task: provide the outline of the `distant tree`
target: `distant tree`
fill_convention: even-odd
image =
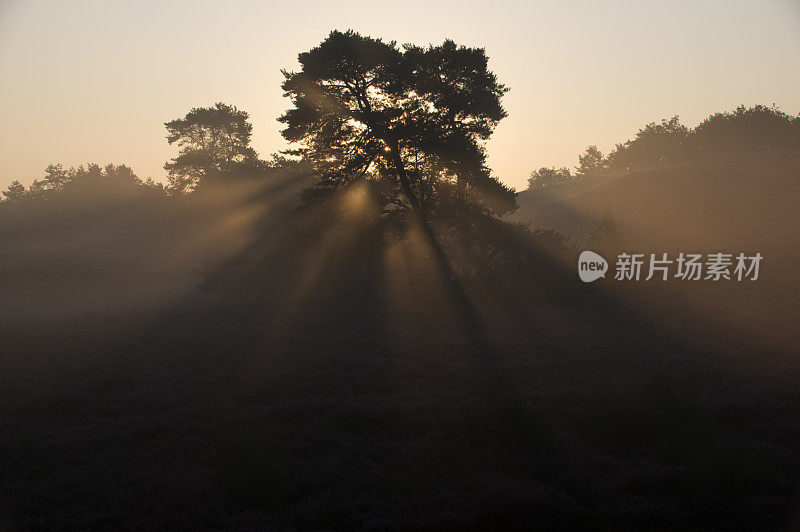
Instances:
[[[151,176],[144,181],[143,186],[152,190],[162,192],[166,192],[164,183],[154,181]]]
[[[27,195],[28,199],[45,199],[51,196],[53,191],[48,188],[47,184],[44,180],[40,179],[35,179],[28,189]]]
[[[583,154],[578,156],[579,164],[576,168],[576,177],[580,179],[591,176],[595,176],[600,174],[607,168],[605,160],[601,151],[594,145],[590,145]]]
[[[653,122],[638,131],[635,138],[617,146],[609,155],[607,163],[612,170],[622,171],[659,166],[678,161],[685,158],[687,154],[687,138],[689,134],[688,128],[680,123],[678,115],[667,120],[663,119],[660,124]]]
[[[228,104],[216,103],[213,107],[201,108],[193,108],[185,117],[165,123],[168,132],[167,139],[170,145],[178,143],[180,153],[163,167],[168,171],[169,188],[176,192],[186,192],[191,190],[203,180],[212,176],[219,177],[243,170],[258,167],[260,162],[255,151],[250,145],[252,130],[248,113]]]
[[[141,188],[144,184],[131,168],[125,165],[108,164],[104,167],[94,163],[90,163],[85,167],[71,168],[68,172],[69,179],[63,190],[72,193],[87,193],[115,191],[120,192],[134,192]]]
[[[740,106],[732,112],[715,113],[699,124],[690,134],[690,142],[693,149],[700,155],[737,154],[755,152],[777,152],[791,150],[800,150],[800,117],[792,117],[774,106],[757,105],[750,108]]]
[[[531,190],[539,189],[571,181],[574,177],[568,168],[564,167],[556,169],[555,167],[542,167],[539,170],[532,172],[528,180],[528,189]]]
[[[25,186],[21,184],[19,180],[14,180],[2,194],[5,198],[4,202],[11,204],[18,204],[25,200],[27,196],[27,191]]]
[[[45,170],[45,174],[43,178],[34,180],[29,188],[28,195],[29,199],[42,199],[50,197],[63,190],[69,182],[71,178],[69,171],[64,169],[62,164],[49,164]]]
[[[45,171],[44,185],[47,189],[55,191],[62,190],[71,179],[69,172],[64,169],[62,164],[49,164]]]
[[[484,49],[459,46],[449,40],[438,46],[421,47],[409,45],[403,47],[354,33],[333,31],[318,47],[299,55],[300,72],[284,72],[283,90],[295,106],[278,119],[286,126],[282,133],[286,139],[300,146],[290,154],[302,156],[312,163],[317,182],[307,197],[340,189],[360,179],[373,182],[382,212],[388,214],[413,213],[426,224],[429,217],[465,212],[459,205],[488,216],[516,209],[515,193],[496,180],[486,165],[486,153],[483,143],[506,114],[499,100],[507,90],[487,68],[488,60]]]

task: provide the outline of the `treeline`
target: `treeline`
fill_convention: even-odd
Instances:
[[[144,181],[135,174],[131,168],[123,164],[118,166],[111,164],[104,166],[91,163],[87,165],[65,169],[62,164],[51,164],[45,170],[45,175],[41,178],[37,179],[27,188],[17,180],[13,181],[6,190],[2,192],[4,205],[17,205],[30,201],[51,199],[59,196],[128,195],[133,193],[148,192],[156,194],[166,194],[167,190],[163,184],[155,182],[150,178]]]
[[[218,103],[208,108],[194,108],[184,117],[166,123],[168,143],[179,145],[179,155],[164,165],[167,172],[167,183],[140,179],[129,166],[109,164],[103,166],[93,163],[84,166],[65,168],[60,164],[50,164],[42,176],[26,187],[16,179],[2,193],[0,204],[10,206],[30,201],[51,199],[57,196],[127,195],[145,193],[163,196],[189,194],[203,183],[233,179],[262,179],[279,172],[302,170],[303,163],[275,155],[271,160],[261,160],[250,144],[252,126],[247,113],[227,104]],[[695,160],[719,157],[732,157],[753,154],[770,154],[800,151],[800,117],[794,117],[773,106],[757,105],[749,108],[742,106],[731,112],[714,113],[692,130],[682,124],[677,116],[648,124],[639,130],[634,138],[618,145],[606,156],[593,144],[580,156],[575,170],[565,167],[543,167],[531,173],[527,188],[533,190],[581,179],[615,173],[623,173]]]
[[[659,123],[652,122],[639,130],[634,138],[618,145],[606,156],[595,146],[590,146],[579,157],[578,166],[573,171],[566,167],[543,167],[531,173],[528,183],[529,189],[534,190],[595,176],[624,173],[703,159],[736,157],[757,154],[773,154],[791,152],[800,152],[800,118],[789,115],[774,106],[757,105],[749,108],[741,106],[732,112],[715,113],[691,130],[681,123],[678,116],[663,120]]]
[[[262,179],[279,172],[303,172],[303,162],[276,156],[262,161],[250,144],[252,126],[247,113],[227,104],[218,103],[208,108],[194,108],[184,117],[166,123],[168,143],[179,145],[179,155],[166,164],[167,183],[140,179],[129,166],[109,164],[103,166],[94,163],[65,169],[62,164],[52,164],[28,188],[16,179],[2,193],[0,204],[8,206],[35,200],[45,200],[60,196],[125,195],[147,193],[160,196],[189,194],[203,183],[224,181],[228,179]],[[531,173],[528,183],[529,191],[581,179],[615,173],[623,173],[695,160],[719,157],[800,152],[800,116],[794,117],[773,106],[757,105],[749,108],[742,106],[731,112],[714,113],[692,130],[681,124],[678,116],[648,124],[639,130],[634,138],[618,145],[606,156],[593,144],[580,156],[574,171],[566,167],[543,167]]]
[[[250,145],[252,127],[247,113],[227,104],[219,103],[207,108],[194,108],[184,117],[165,123],[168,143],[178,145],[178,155],[164,165],[167,175],[167,183],[156,182],[151,178],[142,181],[129,166],[109,164],[103,166],[93,163],[65,169],[62,164],[51,164],[45,170],[44,176],[35,180],[28,188],[18,180],[14,180],[2,194],[2,204],[8,206],[48,200],[74,198],[89,199],[93,197],[124,197],[141,194],[149,194],[155,197],[182,196],[193,192],[200,186],[235,180],[257,180],[303,168],[302,163],[274,155],[270,161],[262,160]]]

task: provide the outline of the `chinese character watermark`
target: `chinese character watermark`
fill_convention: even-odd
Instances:
[[[684,281],[696,281],[705,280],[714,282],[726,280],[744,281],[745,280],[756,281],[759,276],[760,264],[763,258],[759,251],[750,256],[740,252],[736,255],[729,253],[717,252],[704,255],[696,253],[681,253],[673,258],[667,253],[651,253],[647,255],[643,253],[622,253],[617,256],[614,279],[618,281],[643,281],[677,279]],[[578,266],[579,276],[583,282],[592,282],[604,276],[608,269],[608,263],[603,257],[591,251],[585,251],[580,254]]]

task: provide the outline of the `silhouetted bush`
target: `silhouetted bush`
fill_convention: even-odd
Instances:
[[[588,243],[594,248],[599,251],[614,251],[621,245],[623,238],[622,226],[610,212],[606,212],[603,216],[595,220],[589,234]]]

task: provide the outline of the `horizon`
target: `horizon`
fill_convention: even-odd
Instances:
[[[74,167],[91,162],[129,165],[140,178],[166,179],[163,166],[177,151],[167,144],[163,123],[220,100],[248,112],[253,126],[253,146],[263,159],[286,148],[277,119],[291,104],[282,94],[280,69],[297,69],[297,54],[316,46],[333,29],[350,29],[386,41],[437,44],[450,37],[457,43],[486,48],[490,68],[510,90],[503,101],[509,116],[501,122],[487,146],[489,166],[501,181],[522,191],[531,172],[543,166],[572,167],[588,145],[597,145],[603,153],[633,137],[642,126],[676,115],[691,129],[711,114],[759,104],[774,105],[794,117],[800,113],[796,89],[800,84],[800,6],[783,0],[757,5],[716,1],[697,6],[685,1],[670,7],[643,6],[621,1],[605,7],[582,2],[563,7],[553,2],[514,2],[492,7],[461,6],[457,17],[448,16],[456,4],[425,6],[428,16],[421,20],[413,6],[389,20],[359,1],[339,10],[319,3],[303,21],[291,6],[265,7],[247,1],[228,6],[213,1],[190,7],[185,1],[161,7],[152,1],[132,7],[119,3],[84,2],[78,7],[46,2],[5,2],[0,9],[0,60],[7,96],[0,105],[0,111],[6,118],[0,138],[0,188],[18,179],[27,186],[52,162]],[[218,36],[193,41],[197,34]]]

